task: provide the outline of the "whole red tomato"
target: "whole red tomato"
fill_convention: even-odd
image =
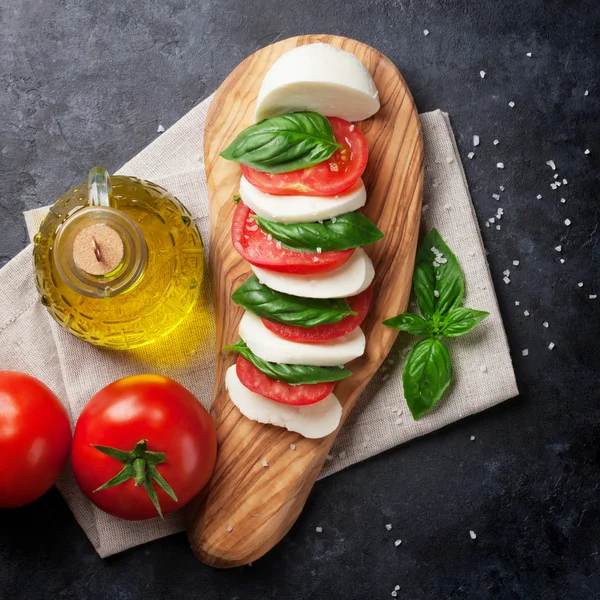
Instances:
[[[216,433],[211,417],[197,399],[185,388],[171,379],[156,375],[140,375],[121,379],[105,387],[92,398],[81,414],[75,428],[71,460],[76,480],[82,490],[96,506],[113,515],[127,520],[142,520],[170,513],[184,506],[206,485],[214,469],[217,448]]]
[[[7,371],[0,371],[0,508],[20,507],[32,502],[44,494],[54,483],[61,471],[67,459],[71,442],[71,430],[67,412],[59,400],[49,388],[37,379],[22,373]]]

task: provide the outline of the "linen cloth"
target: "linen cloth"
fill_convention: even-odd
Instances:
[[[490,316],[470,335],[448,341],[456,380],[437,407],[416,423],[405,405],[402,389],[402,361],[414,340],[402,333],[386,361],[361,396],[338,437],[320,477],[324,477],[402,443],[494,405],[518,394],[509,350],[472,202],[448,116],[439,110],[421,115],[425,152],[425,176],[422,224],[424,232],[436,227],[457,256],[466,278],[465,305],[490,312]],[[101,388],[119,378],[135,374],[156,373],[169,376],[188,388],[209,409],[211,401],[215,354],[215,336],[208,277],[204,279],[199,305],[176,331],[152,345],[129,352],[110,351],[87,344],[62,330],[50,317],[38,299],[32,268],[32,248],[31,244],[0,270],[0,363],[3,369],[27,372],[45,382],[63,400],[73,424],[89,399]],[[187,206],[199,228],[208,254],[210,250],[207,188],[203,165],[203,129],[210,101],[208,97],[117,172],[153,181],[167,189]],[[143,522],[128,522],[112,517],[96,508],[79,490],[68,466],[56,485],[99,555],[104,557],[184,529],[180,513]],[[30,239],[35,235],[48,209],[29,211],[25,216]]]

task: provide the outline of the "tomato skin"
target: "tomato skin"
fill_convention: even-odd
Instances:
[[[318,325],[314,327],[306,328],[285,324],[275,322],[262,318],[262,323],[270,330],[279,336],[290,341],[309,343],[317,343],[324,342],[340,338],[356,329],[362,323],[369,309],[373,293],[372,286],[370,286],[358,295],[346,298],[346,300],[352,309],[359,314],[355,315],[349,315],[337,323],[322,325]]]
[[[0,508],[12,508],[27,505],[42,496],[55,482],[66,462],[71,444],[71,429],[67,412],[55,394],[40,381],[26,374],[9,371],[0,371]]]
[[[236,364],[236,372],[242,384],[248,389],[274,401],[284,404],[296,406],[310,405],[322,400],[332,393],[334,388],[335,382],[324,383],[292,385],[285,382],[271,379],[242,356],[238,356]]]
[[[329,272],[343,265],[351,256],[355,249],[319,253],[299,252],[287,249],[283,247],[265,233],[251,217],[254,213],[240,200],[234,213],[232,227],[232,242],[238,253],[247,261],[256,266],[279,272],[298,274],[312,274]]]
[[[184,506],[206,485],[214,469],[217,449],[216,430],[209,414],[195,397],[185,388],[171,379],[156,375],[139,375],[118,380],[99,391],[86,406],[80,416],[75,429],[71,461],[76,480],[82,490],[94,504],[109,514],[128,520],[139,520],[157,517],[157,512],[144,488],[136,487],[133,479],[96,493],[94,491],[122,470],[123,463],[100,452],[91,444],[107,446],[126,451],[132,450],[137,443],[144,439],[148,441],[148,450],[166,453],[166,462],[157,465],[157,469],[176,494],[178,502],[169,497],[155,482],[154,485],[163,514],[168,514]]]
[[[366,167],[368,156],[367,144],[363,134],[350,122],[337,117],[328,117],[336,139],[344,148],[335,152],[328,160],[312,167],[287,173],[275,174],[264,173],[243,165],[242,172],[245,178],[253,185],[264,192],[276,195],[293,195],[297,194],[313,196],[332,196],[343,192],[351,187],[362,175]]]

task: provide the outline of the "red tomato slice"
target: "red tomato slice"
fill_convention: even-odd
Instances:
[[[336,140],[344,147],[337,151],[327,160],[315,166],[287,173],[275,174],[264,173],[243,165],[242,170],[244,177],[253,185],[264,192],[276,195],[293,195],[326,196],[339,194],[348,189],[362,176],[367,163],[368,153],[366,141],[362,133],[350,122],[337,117],[329,117]]]
[[[256,266],[280,272],[298,274],[311,274],[328,272],[341,266],[350,258],[355,249],[319,253],[299,252],[287,249],[262,230],[251,216],[253,212],[240,201],[237,206],[233,217],[232,232],[232,239],[234,247],[245,260]]]
[[[322,400],[332,393],[334,388],[334,382],[310,384],[291,385],[285,382],[272,379],[263,373],[251,363],[239,355],[236,364],[236,372],[242,384],[248,389],[274,401],[284,404],[298,406],[313,404]]]
[[[364,319],[368,311],[372,297],[372,285],[358,295],[346,298],[347,302],[353,310],[359,314],[351,315],[334,324],[319,325],[311,328],[305,328],[273,322],[265,319],[261,319],[264,325],[273,332],[283,338],[292,341],[308,343],[315,343],[324,342],[342,337],[357,328]]]

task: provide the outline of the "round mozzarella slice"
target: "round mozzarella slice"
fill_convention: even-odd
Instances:
[[[356,248],[350,259],[340,267],[331,271],[322,274],[300,275],[281,273],[250,265],[260,282],[277,291],[288,294],[308,298],[341,298],[356,295],[365,290],[371,283],[375,274],[373,264],[362,248]]]
[[[249,312],[245,312],[239,326],[239,334],[253,353],[261,359],[271,362],[299,365],[332,366],[342,365],[363,355],[365,347],[365,337],[360,327],[340,338],[322,343],[304,343],[287,340],[280,337],[265,327],[259,317]]]
[[[235,364],[226,371],[225,382],[226,388],[232,401],[244,416],[257,422],[275,425],[299,433],[307,438],[322,438],[335,431],[339,424],[342,414],[342,407],[335,395],[331,394],[324,399],[314,404],[303,406],[292,406],[276,402],[266,398],[246,388],[240,381],[237,375]]]
[[[327,116],[336,116],[351,121],[359,121],[367,118],[378,112],[380,105],[377,89],[368,70],[355,55],[330,45],[322,43],[317,43],[297,47],[278,58],[266,74],[259,92],[255,114],[256,121],[282,114],[301,111],[314,111]]]
[[[366,190],[361,178],[347,191],[339,195],[333,196],[274,195],[263,192],[242,177],[240,183],[239,193],[244,203],[259,216],[272,221],[285,224],[308,223],[328,219],[357,210],[366,204]]]

